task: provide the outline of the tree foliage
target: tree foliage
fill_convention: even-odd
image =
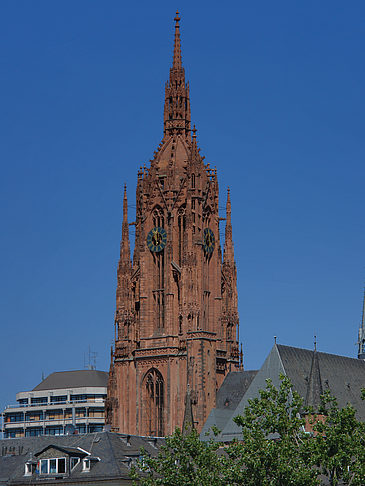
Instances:
[[[237,416],[234,420],[242,429],[242,441],[235,441],[226,448],[228,456],[231,460],[227,484],[254,486],[270,486],[274,485],[287,486],[310,486],[318,484],[316,471],[308,462],[307,443],[310,438],[304,431],[305,420],[300,416],[303,409],[303,400],[296,392],[291,390],[291,383],[287,377],[282,377],[280,389],[276,389],[268,379],[266,389],[260,391],[260,396],[249,401],[249,405],[244,411],[243,415]]]
[[[303,400],[293,389],[288,377],[281,376],[281,384],[278,390],[268,379],[266,389],[260,391],[259,397],[250,400],[242,415],[235,417],[234,421],[242,428],[242,439],[225,446],[217,441],[201,441],[196,430],[184,435],[178,428],[172,436],[166,438],[166,443],[155,458],[144,455],[137,468],[133,469],[131,476],[140,486],[183,486],[188,485],[207,486],[313,486],[321,484],[359,486],[365,484],[365,425],[357,420],[355,411],[350,404],[340,410],[335,399],[327,392],[323,395],[320,409],[315,412],[304,407]],[[312,430],[311,434],[305,430],[306,423]]]
[[[201,441],[198,433],[193,429],[188,435],[183,435],[180,429],[176,429],[173,435],[166,438],[166,443],[161,448],[158,457],[154,458],[145,455],[139,463],[138,467],[142,474],[135,467],[132,471],[131,475],[132,479],[139,480],[138,484],[145,486],[153,486],[157,485],[172,486],[201,485],[202,486],[224,486],[221,477],[221,473],[224,468],[223,464],[224,458],[217,453],[219,447],[219,443],[213,441],[205,442]]]
[[[323,475],[327,477],[330,485],[344,484],[354,486],[360,486],[365,484],[365,424],[357,420],[356,415],[356,410],[349,404],[345,407],[340,409],[335,398],[327,391],[322,397],[322,401],[321,408],[318,414],[313,416],[312,422],[315,435],[314,439],[309,442],[308,447],[312,461],[321,471]]]

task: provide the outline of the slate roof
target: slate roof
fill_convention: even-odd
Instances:
[[[318,362],[323,390],[329,389],[332,395],[335,396],[340,407],[344,407],[350,402],[358,412],[358,418],[365,421],[365,403],[361,398],[361,390],[365,385],[365,361],[353,358],[332,354],[317,352]],[[294,388],[301,396],[305,398],[309,379],[314,351],[282,345],[277,345],[278,352],[286,373],[293,384]]]
[[[216,402],[216,408],[223,409],[234,410],[239,403],[243,395],[248,388],[256,374],[257,374],[258,370],[250,370],[248,371],[234,372],[230,372],[226,377],[217,393]]]
[[[0,485],[16,485],[24,484],[24,474],[25,462],[32,456],[51,446],[65,450],[72,450],[78,447],[90,453],[91,457],[100,459],[100,461],[94,461],[90,473],[82,472],[82,464],[81,461],[64,481],[68,482],[82,478],[89,481],[117,479],[126,480],[125,485],[130,483],[129,475],[131,463],[135,461],[140,455],[140,451],[142,447],[151,455],[157,455],[159,447],[165,440],[135,436],[129,436],[108,432],[100,432],[92,434],[61,436],[47,436],[0,440]],[[32,479],[36,483],[45,484],[49,483],[43,475],[37,475]],[[48,480],[53,484],[63,483],[63,479],[57,480],[53,477]]]
[[[88,387],[107,387],[108,373],[103,371],[93,370],[78,370],[76,371],[70,371],[54,372],[47,377],[38,385],[32,391],[37,391],[57,389]]]
[[[277,388],[280,384],[279,374],[287,375],[293,384],[293,388],[305,399],[316,404],[321,386],[324,392],[327,388],[337,400],[339,406],[344,407],[350,402],[357,411],[358,419],[365,421],[365,401],[361,400],[361,390],[365,385],[365,361],[332,354],[311,351],[305,349],[275,344],[261,368],[257,373],[243,395],[237,407],[228,414],[220,409],[213,410],[203,428],[201,438],[206,440],[205,431],[214,424],[223,431],[216,440],[230,441],[235,438],[239,439],[241,435],[239,427],[233,422],[233,418],[241,413],[248,404],[248,400],[259,395],[259,390],[266,388],[266,379],[270,378]]]
[[[258,371],[256,370],[246,371],[232,372],[228,373],[217,393],[216,402],[216,408],[212,409],[205,424],[204,425],[201,433],[201,437],[209,437],[209,430],[214,424],[219,430],[223,430],[223,429],[241,400],[244,394],[248,388]]]

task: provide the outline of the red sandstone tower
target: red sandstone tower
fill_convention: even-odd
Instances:
[[[130,255],[126,188],[124,194],[121,250],[117,274],[116,316],[115,321],[115,346],[112,350],[106,411],[111,430],[131,434],[161,436],[168,435],[183,424],[185,396],[191,397],[192,412],[195,427],[199,430],[215,405],[216,393],[227,373],[239,368],[236,270],[232,237],[230,196],[228,191],[223,261],[219,233],[218,190],[217,172],[204,162],[197,144],[195,127],[191,130],[189,84],[185,82],[185,72],[182,66],[179,24],[178,12],[175,19],[175,34],[173,60],[169,81],[165,85],[164,136],[149,167],[138,171],[136,198],[135,237],[133,264]]]

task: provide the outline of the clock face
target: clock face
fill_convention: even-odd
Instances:
[[[203,232],[203,247],[206,254],[210,255],[213,253],[215,245],[215,239],[214,234],[210,228],[205,228]]]
[[[162,251],[166,244],[167,240],[167,234],[164,228],[159,227],[155,227],[148,233],[147,238],[147,245],[151,252],[157,252],[155,253]]]

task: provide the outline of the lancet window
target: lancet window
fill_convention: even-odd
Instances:
[[[143,390],[144,395],[143,397],[142,418],[145,422],[147,434],[151,436],[164,436],[164,422],[163,418],[164,412],[164,381],[160,372],[157,369],[153,368],[145,375]]]
[[[154,288],[153,292],[156,308],[156,312],[157,320],[156,324],[159,329],[164,327],[165,312],[164,314],[164,289],[165,283],[164,279],[165,267],[165,255],[163,250],[162,252],[153,254],[153,258],[155,266],[154,284]],[[153,223],[153,227],[160,227],[164,228],[165,221],[163,211],[161,207],[157,206],[154,210],[152,215]]]

